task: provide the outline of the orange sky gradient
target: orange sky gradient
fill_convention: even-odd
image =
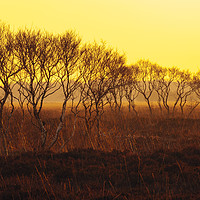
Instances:
[[[193,72],[200,69],[200,0],[109,0],[28,0],[6,0],[0,2],[0,20],[10,25],[15,29],[27,27],[30,28],[37,28],[56,33],[61,33],[67,30],[74,30],[80,35],[84,42],[93,42],[95,39],[98,43],[102,40],[107,42],[108,45],[118,49],[122,53],[126,54],[128,64],[134,63],[141,59],[148,59],[151,61],[167,67],[176,66],[182,69],[188,69]]]

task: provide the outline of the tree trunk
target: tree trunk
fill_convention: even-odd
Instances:
[[[42,150],[44,150],[45,144],[46,142],[47,132],[44,126],[44,124],[41,119],[37,110],[36,107],[33,107],[34,111],[34,115],[36,120],[37,120],[41,134],[40,147],[38,147]]]
[[[1,133],[0,137],[1,141],[0,140],[1,144],[0,142],[1,148],[1,152],[2,156],[6,156],[8,155],[7,142],[5,133],[3,127],[3,110],[1,110],[0,113],[0,135]]]
[[[149,109],[151,116],[152,114],[152,110],[151,105],[149,99],[146,99]]]
[[[131,110],[131,103],[129,99],[128,101],[129,106],[128,104],[129,113]]]
[[[59,135],[60,131],[62,130],[65,116],[66,108],[67,100],[65,100],[62,107],[62,112],[60,117],[60,121],[56,131],[55,135],[48,148],[48,149],[52,148],[55,143],[57,142]]]

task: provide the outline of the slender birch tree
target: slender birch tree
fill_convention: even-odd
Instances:
[[[57,66],[57,75],[59,82],[61,88],[64,96],[63,104],[62,105],[62,109],[60,117],[60,121],[55,134],[48,148],[50,149],[56,142],[58,140],[59,134],[63,126],[64,121],[65,117],[66,107],[67,103],[71,97],[73,97],[77,90],[80,84],[80,75],[78,72],[78,67],[80,64],[80,58],[81,54],[80,49],[81,40],[74,32],[70,31],[58,36],[58,57],[60,58],[59,63]],[[75,121],[76,123],[76,118]]]
[[[101,117],[104,112],[104,107],[107,102],[105,96],[112,90],[119,86],[120,82],[121,74],[125,63],[125,59],[123,55],[121,55],[116,51],[112,49],[107,48],[105,44],[103,43],[99,45],[95,42],[96,43],[85,45],[82,50],[83,54],[81,60],[81,65],[79,69],[81,76],[82,85],[81,83],[82,91],[82,104],[85,110],[84,115],[85,122],[86,126],[87,134],[91,134],[91,130],[92,126],[96,123],[97,133],[98,139],[100,136],[100,121]]]
[[[45,124],[41,117],[41,113],[44,103],[45,99],[56,92],[59,88],[58,84],[58,80],[56,76],[57,71],[56,71],[59,59],[57,52],[57,38],[52,35],[47,33],[43,33],[39,31],[31,30],[25,29],[27,30],[19,30],[15,37],[15,55],[20,66],[23,70],[18,74],[18,79],[19,91],[25,99],[27,108],[32,118],[34,124],[40,131],[41,135],[40,144],[39,148],[44,149],[47,137],[47,131],[45,127]]]

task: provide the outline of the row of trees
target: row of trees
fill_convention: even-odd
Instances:
[[[71,100],[72,104],[71,110],[74,114],[76,123],[77,116],[85,120],[86,133],[89,139],[92,127],[96,127],[97,136],[100,136],[100,123],[105,105],[110,105],[111,109],[120,110],[122,105],[123,100],[127,100],[129,104],[129,110],[133,109],[137,115],[134,100],[141,94],[148,105],[151,115],[152,113],[151,96],[156,93],[158,104],[161,110],[165,109],[169,115],[170,111],[169,100],[173,88],[173,92],[174,102],[172,112],[174,112],[177,105],[179,104],[182,112],[188,98],[192,94],[196,94],[200,98],[200,84],[199,73],[192,74],[188,71],[182,71],[177,68],[164,68],[150,62],[142,60],[131,66],[127,66],[125,56],[120,54],[115,50],[111,48],[107,48],[104,43],[98,44],[95,42],[91,44],[82,44],[80,38],[73,32],[68,32],[59,35],[55,35],[44,32],[34,30],[26,29],[15,32],[10,31],[9,26],[2,24],[0,28],[0,118],[1,150],[3,154],[7,154],[7,133],[8,129],[5,125],[4,121],[3,112],[6,105],[11,104],[11,111],[7,120],[11,118],[14,108],[14,101],[18,101],[23,113],[25,106],[31,116],[32,122],[38,129],[41,137],[40,144],[40,149],[50,149],[56,142],[62,129],[65,117],[67,103]],[[60,121],[51,142],[47,144],[47,140],[48,134],[43,121],[41,115],[46,98],[58,92],[62,91],[63,96],[62,103],[62,110],[60,114]],[[198,105],[198,101],[194,107]]]

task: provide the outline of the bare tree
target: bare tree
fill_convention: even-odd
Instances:
[[[120,85],[121,86],[115,87],[111,90],[110,91],[106,96],[106,98],[109,104],[110,104],[110,108],[113,110],[114,109],[115,111],[119,110],[117,111],[121,111],[122,103],[123,103],[123,99],[125,96],[124,86]]]
[[[135,108],[135,99],[138,97],[139,93],[135,88],[134,86],[134,82],[135,84],[134,79],[132,69],[131,67],[127,67],[126,74],[124,77],[125,83],[125,88],[124,86],[125,93],[125,97],[128,102],[129,112],[131,111],[131,106],[136,115],[138,115],[138,114]],[[135,77],[135,74],[134,75]]]
[[[154,82],[156,82],[154,69],[156,64],[152,64],[150,61],[146,60],[141,60],[136,63],[136,64],[131,66],[133,75],[133,85],[136,90],[142,95],[147,103],[151,116],[152,114],[152,108],[151,104],[150,99],[153,93],[154,89]]]
[[[170,97],[172,102],[174,102],[172,108],[172,113],[173,115],[178,104],[178,102],[181,110],[182,115],[184,111],[184,106],[186,105],[188,97],[192,94],[193,90],[190,83],[191,83],[191,75],[189,71],[181,71],[179,68],[175,67],[169,68],[165,68],[158,66],[155,68],[156,80],[154,83],[154,88],[158,95],[158,103],[161,109],[162,109],[162,105],[167,110],[168,116],[170,113],[170,107],[169,103]]]
[[[96,121],[97,134],[99,138],[100,135],[100,118],[104,111],[104,107],[107,103],[105,98],[108,93],[120,84],[119,81],[121,72],[123,71],[123,67],[125,62],[125,58],[116,51],[112,49],[106,48],[105,44],[98,45],[97,42],[93,44],[89,44],[84,46],[82,50],[83,52],[80,69],[79,68],[82,79],[81,90],[82,88],[82,104],[84,108],[85,112],[83,117],[84,117],[87,129],[88,134],[90,134],[91,128]]]
[[[192,88],[192,92],[196,95],[197,99],[197,101],[196,99],[193,107],[192,107],[190,112],[189,112],[188,116],[190,116],[195,109],[200,103],[199,98],[200,100],[200,71],[197,71],[195,74],[191,75],[191,79],[189,83],[191,88]]]
[[[112,108],[113,106],[115,111],[119,111],[120,113],[123,104],[123,100],[125,96],[126,92],[125,94],[125,83],[126,85],[125,80],[126,82],[125,74],[123,73],[123,69],[121,69],[120,74],[119,78],[118,76],[118,81],[114,83],[113,87],[106,96],[106,98],[108,102],[110,105],[111,109],[114,109]],[[124,69],[125,71],[125,66]]]
[[[191,86],[190,87],[191,77],[191,72],[182,70],[184,71],[179,70],[177,73],[176,78],[175,85],[176,83],[176,98],[175,102],[173,106],[173,114],[174,114],[176,106],[178,103],[179,102],[180,107],[182,115],[184,111],[184,106],[186,105],[188,97],[192,94],[193,90]]]
[[[162,114],[163,107],[166,109],[168,114],[170,113],[170,109],[168,99],[169,101],[169,96],[172,82],[173,82],[175,77],[175,73],[174,73],[176,70],[175,68],[169,69],[160,66],[156,66],[155,70],[156,80],[154,83],[154,88],[158,96],[158,104],[161,112]],[[173,73],[171,73],[172,71]]]
[[[56,52],[57,50],[57,40],[54,36],[47,33],[41,33],[40,31],[30,30],[19,30],[15,37],[15,53],[17,60],[19,64],[23,70],[18,74],[18,78],[19,92],[22,94],[26,101],[27,108],[33,120],[37,122],[33,124],[40,130],[41,134],[40,147],[43,149],[45,145],[47,136],[47,131],[44,122],[41,118],[41,113],[45,99],[49,96],[53,94],[59,89],[58,85],[58,81],[55,75],[57,73],[56,68],[59,62],[59,58]]]
[[[8,25],[2,24],[0,26],[0,126],[1,148],[2,146],[1,151],[3,155],[7,155],[8,154],[7,143],[7,128],[3,122],[3,113],[5,105],[8,101],[8,99],[10,99],[11,111],[10,115],[8,118],[9,121],[14,109],[12,88],[13,88],[15,83],[13,82],[16,75],[20,70],[16,64],[15,61],[13,51],[13,35],[10,30]]]
[[[120,112],[121,110],[122,104],[123,106],[123,101],[126,95],[125,88],[127,84],[127,81],[130,75],[129,74],[129,68],[126,66],[124,66],[119,69],[119,75],[117,79],[113,82],[113,86],[112,87],[109,91],[106,96],[106,99],[110,106],[111,110],[118,111]]]
[[[60,60],[59,64],[57,66],[57,74],[59,81],[59,83],[62,89],[64,95],[64,99],[62,107],[62,109],[60,117],[60,122],[58,126],[55,134],[48,148],[50,149],[56,142],[59,136],[59,134],[63,126],[65,116],[66,108],[67,103],[71,97],[73,97],[76,92],[77,89],[80,84],[80,75],[78,72],[78,67],[80,64],[80,55],[81,57],[80,46],[81,40],[75,33],[71,32],[67,32],[64,34],[59,36],[58,45],[58,53]],[[75,113],[75,123],[76,121],[77,113],[76,115]]]

